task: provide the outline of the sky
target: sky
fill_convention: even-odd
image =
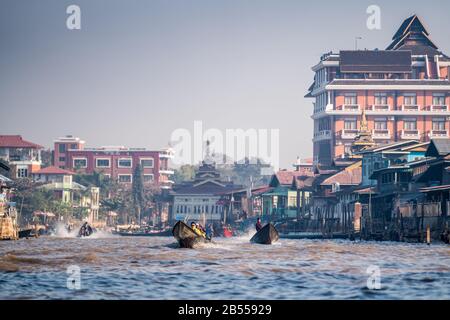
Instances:
[[[323,53],[355,48],[355,37],[361,37],[359,49],[385,48],[404,19],[415,13],[421,17],[431,33],[431,37],[444,53],[450,54],[450,36],[449,1],[398,1],[364,0],[344,1],[254,0],[43,0],[0,0],[0,134],[20,134],[25,139],[50,148],[56,137],[72,134],[86,140],[87,147],[119,145],[160,149],[168,145],[172,132],[180,128],[193,129],[195,120],[202,121],[204,128],[233,129],[280,129],[280,166],[289,169],[297,157],[312,157],[312,100],[303,97],[313,81],[312,66],[316,64]],[[67,8],[72,3],[81,8],[81,30],[70,30],[66,28]],[[370,4],[381,7],[381,30],[369,30],[365,24],[369,15],[365,12]]]

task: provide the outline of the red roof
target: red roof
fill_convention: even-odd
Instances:
[[[5,148],[9,147],[16,148],[27,148],[42,149],[43,147],[39,145],[22,139],[23,138],[19,135],[0,135],[0,147],[4,147]]]
[[[74,175],[75,173],[71,171],[59,168],[60,167],[51,166],[39,170],[35,172],[32,173],[37,174],[45,174],[62,175]]]
[[[358,185],[361,183],[362,179],[362,170],[361,166],[356,168],[352,168],[350,169],[348,168],[339,172],[323,181],[321,185],[325,186],[327,185],[331,185],[334,183],[338,183],[341,185]]]
[[[308,170],[300,170],[298,171],[279,171],[276,175],[276,176],[278,180],[281,185],[290,185],[293,183],[293,179],[294,177],[305,176],[312,176],[315,174],[314,173]]]

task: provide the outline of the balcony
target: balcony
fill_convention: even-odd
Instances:
[[[357,134],[358,134],[358,130],[356,129],[345,129],[341,131],[341,139],[355,139]]]
[[[375,129],[372,131],[372,135],[374,139],[390,139],[391,137],[390,130],[386,129]]]
[[[401,133],[401,139],[410,139],[419,140],[420,138],[420,131],[418,130],[402,130]]]
[[[430,107],[430,111],[433,112],[447,112],[448,110],[448,106],[446,105],[431,105]]]
[[[338,110],[342,111],[359,112],[361,110],[360,105],[356,104],[343,104],[345,105],[341,105]]]
[[[369,106],[368,110],[375,112],[389,112],[391,109],[390,105],[371,105],[373,106]]]
[[[167,175],[173,175],[174,173],[174,171],[169,169],[160,169],[159,172],[160,174]]]
[[[313,141],[319,141],[331,139],[332,135],[331,134],[331,130],[323,130],[314,133],[314,137]]]
[[[433,139],[440,138],[448,138],[448,131],[446,130],[431,130],[429,134],[429,137]]]
[[[402,105],[401,107],[401,111],[412,112],[416,112],[420,111],[420,109],[419,105]]]

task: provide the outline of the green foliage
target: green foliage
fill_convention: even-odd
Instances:
[[[195,176],[195,173],[196,167],[192,165],[183,165],[178,169],[174,170],[174,174],[172,178],[175,183],[179,183],[192,180]]]

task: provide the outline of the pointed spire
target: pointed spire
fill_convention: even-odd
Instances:
[[[431,49],[438,50],[438,48],[429,37],[430,34],[424,24],[418,16],[415,14],[405,20],[397,31],[392,38],[393,42],[388,46],[387,50],[397,50],[408,49],[414,51],[414,47],[430,47]]]

